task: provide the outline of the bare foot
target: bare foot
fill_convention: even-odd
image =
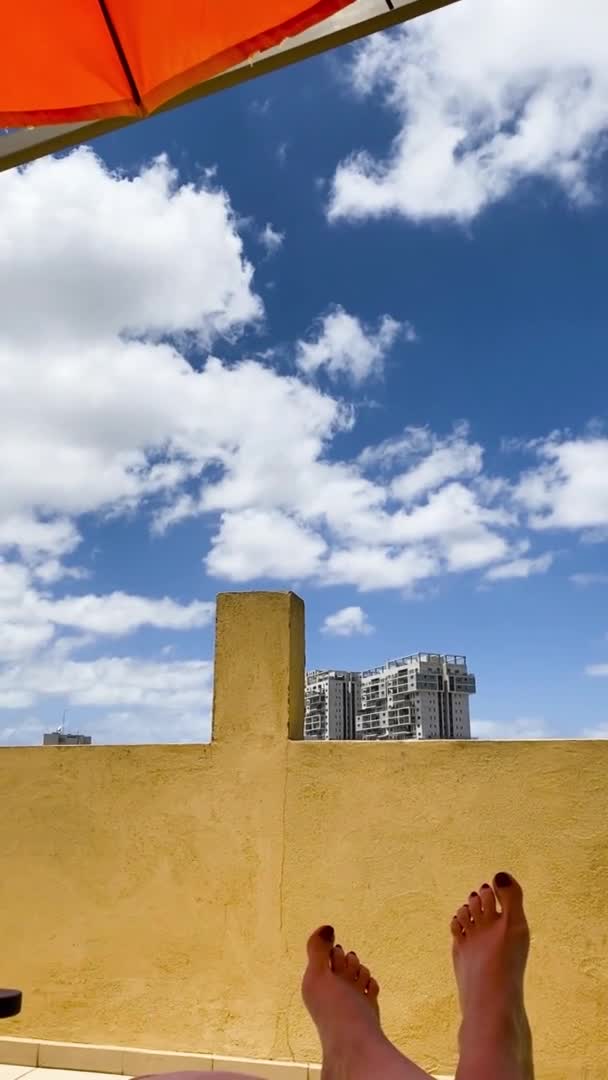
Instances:
[[[388,1040],[381,1030],[378,1003],[379,985],[353,951],[345,954],[340,945],[334,945],[334,930],[330,927],[321,927],[308,941],[308,965],[303,978],[302,991],[305,1004],[318,1030],[323,1050],[322,1080],[429,1080],[429,1074],[404,1057]]]
[[[478,893],[474,891],[452,920],[453,956],[462,1014],[462,1023],[459,1036],[460,1059],[455,1080],[533,1080],[532,1039],[524,1004],[524,974],[530,943],[530,933],[524,912],[521,886],[505,872],[495,875],[493,887],[485,883]],[[497,909],[497,897],[501,911]]]

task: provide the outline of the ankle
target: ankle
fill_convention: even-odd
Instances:
[[[482,1019],[484,1028],[491,1027],[499,1029],[517,1027],[525,1016],[525,1010],[523,990],[522,985],[515,982],[510,983],[505,980],[497,993],[489,993],[486,987],[480,985],[473,994],[469,993],[461,1002],[462,1014],[461,1030],[472,1028],[478,1032]]]
[[[324,1058],[331,1059],[339,1057],[341,1061],[356,1062],[364,1061],[370,1055],[377,1056],[378,1048],[391,1045],[381,1028],[374,1024],[369,1026],[363,1025],[348,1031],[348,1037],[345,1039],[345,1032],[333,1028],[328,1032],[320,1032]]]
[[[459,1033],[460,1062],[456,1078],[491,1075],[496,1080],[503,1076],[503,1072],[489,1072],[489,1064],[496,1071],[498,1061],[506,1076],[532,1080],[533,1076],[531,1031],[525,1012],[505,1011],[504,1013],[490,1017],[484,1017],[483,1024],[463,1021]]]
[[[507,1045],[517,1045],[522,1035],[521,1021],[516,1012],[506,1009],[491,1013],[482,1013],[472,1014],[470,1019],[464,1018],[459,1029],[458,1040],[461,1052],[469,1053],[477,1049],[484,1050],[486,1046]]]

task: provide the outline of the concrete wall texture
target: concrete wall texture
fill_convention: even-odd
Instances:
[[[384,1023],[390,1037],[428,1070],[453,1072],[456,1056],[457,1007],[450,964],[448,923],[458,903],[499,868],[511,869],[524,882],[533,935],[528,998],[541,1080],[608,1077],[608,742],[483,743],[306,743],[301,741],[303,714],[304,625],[302,603],[292,594],[223,594],[218,600],[214,734],[212,745],[119,747],[4,748],[0,752],[0,983],[24,989],[22,1018],[3,1024],[2,1034],[280,1059],[319,1060],[315,1033],[298,997],[304,942],[311,927],[330,921],[347,947],[356,947],[380,979]]]

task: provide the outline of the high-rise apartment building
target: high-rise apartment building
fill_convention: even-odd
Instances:
[[[357,710],[355,724],[356,738],[363,740],[389,739],[393,740],[416,739],[470,739],[469,695],[476,692],[475,676],[468,672],[466,658],[461,656],[420,653],[388,662],[384,666],[363,672],[360,678],[360,706]]]
[[[317,670],[306,673],[304,738],[311,740],[354,740],[356,736],[355,731],[355,720],[359,705],[360,674],[353,672],[332,670],[328,671]]]

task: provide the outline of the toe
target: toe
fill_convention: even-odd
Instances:
[[[495,875],[493,885],[502,910],[508,919],[523,917],[523,893],[520,885],[511,875],[506,872],[500,872]]]
[[[472,927],[470,916],[469,908],[467,904],[466,904],[459,908],[456,914],[456,917],[463,931],[468,932]]]
[[[378,998],[379,992],[379,985],[377,981],[372,977],[371,977],[368,983],[367,989],[367,993],[368,997],[375,1001]]]
[[[369,969],[365,965],[361,965],[359,970],[358,983],[359,988],[363,991],[367,990],[370,980],[370,973]]]
[[[481,901],[483,909],[484,918],[491,918],[496,915],[496,898],[491,886],[487,883],[485,883],[481,886],[480,893]]]
[[[467,903],[469,910],[471,919],[474,923],[478,923],[481,921],[483,912],[480,896],[477,892],[473,892],[469,896]]]
[[[310,966],[318,970],[323,970],[329,966],[332,947],[334,939],[334,931],[332,927],[328,926],[323,926],[313,933],[308,940],[307,949]]]
[[[351,951],[346,955],[345,962],[345,971],[346,975],[351,981],[355,981],[358,979],[360,970],[360,962],[356,953]]]
[[[450,927],[452,935],[457,939],[463,939],[463,930],[457,917],[458,916],[454,916],[451,921]]]
[[[339,975],[343,974],[345,970],[345,955],[341,945],[337,944],[333,949],[331,953],[331,967],[334,972]]]

